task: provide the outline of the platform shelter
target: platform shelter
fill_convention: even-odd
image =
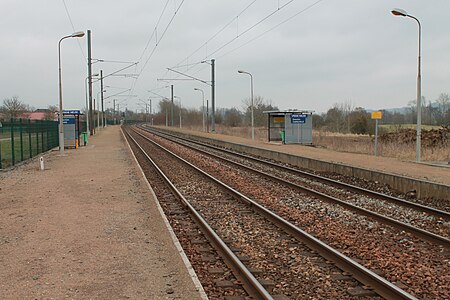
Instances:
[[[312,144],[312,111],[298,110],[289,110],[285,111],[264,111],[268,116],[268,142],[281,142],[284,144]]]
[[[77,149],[79,147],[81,132],[80,115],[82,115],[81,110],[64,110],[63,113],[64,140],[64,148],[73,148]]]

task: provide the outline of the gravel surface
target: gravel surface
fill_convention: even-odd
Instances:
[[[170,237],[153,200],[124,143],[118,125],[103,130],[89,141],[89,146],[67,151],[67,157],[59,157],[56,150],[45,155],[46,171],[38,171],[38,162],[34,160],[11,171],[0,173],[0,299],[201,299]]]
[[[422,241],[410,235],[339,208],[282,187],[256,175],[228,166],[221,161],[214,160],[171,143],[163,142],[180,155],[186,158],[220,179],[288,219],[303,229],[313,234],[350,257],[358,259],[367,267],[374,270],[379,270],[390,281],[397,282],[412,294],[424,299],[450,298],[448,287],[450,282],[449,276],[450,268],[448,252],[440,247]]]
[[[272,293],[284,295],[296,299],[354,299],[347,291],[356,287],[358,283],[353,279],[343,280],[334,279],[338,275],[343,275],[341,271],[294,239],[291,238],[271,223],[250,210],[238,200],[226,193],[216,185],[206,180],[204,176],[200,175],[176,161],[169,155],[162,153],[156,148],[147,144],[146,149],[187,198],[202,214],[221,236],[228,241],[230,246],[239,250],[239,256],[248,258],[248,267],[259,270],[257,277],[266,281],[273,282]]]
[[[337,198],[346,202],[375,212],[392,218],[411,225],[434,233],[448,238],[450,235],[450,222],[440,217],[436,217],[425,212],[418,211],[414,209],[390,202],[377,198],[373,198],[343,189],[335,187],[331,184],[325,184],[319,181],[315,181],[300,174],[278,168],[258,162],[253,161],[217,150],[188,143],[196,148],[218,156],[258,170],[264,173],[279,177],[283,179],[306,188],[315,190]]]

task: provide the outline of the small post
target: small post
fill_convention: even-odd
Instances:
[[[44,160],[43,156],[40,156],[39,159],[40,170],[43,171],[45,170],[44,164]]]
[[[381,119],[382,119],[382,111],[371,112],[371,117],[373,120],[374,118],[376,122],[375,125],[375,140],[374,151],[374,155],[377,156],[378,152],[377,150],[378,146],[378,120]]]
[[[32,158],[32,145],[31,128],[31,121],[32,120],[28,119],[28,127],[27,125],[28,132],[29,148],[29,158]]]
[[[10,119],[11,123],[10,131],[11,137],[11,152],[12,164],[14,167],[15,163],[15,154],[14,137],[14,119],[12,118]]]
[[[376,121],[375,130],[375,147],[374,152],[375,156],[377,156],[378,140],[378,119],[374,120]]]
[[[20,145],[21,157],[21,161],[25,160],[24,159],[24,155],[23,142],[23,122],[22,118],[20,119],[19,120],[19,124],[20,140]]]

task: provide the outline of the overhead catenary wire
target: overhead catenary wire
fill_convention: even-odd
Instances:
[[[164,14],[170,0],[167,0],[161,13],[155,26],[154,30],[153,30],[141,55],[138,60],[139,61],[141,61],[151,42],[151,41],[156,34],[157,34],[157,30],[160,22]]]
[[[318,0],[313,3],[281,22],[267,30],[258,35],[250,40],[235,48],[229,51],[218,57],[219,58],[223,58],[223,57],[228,55],[235,51],[236,51],[249,44],[257,40],[263,36],[294,18],[312,8],[322,2],[326,0]]]
[[[285,8],[290,4],[296,0],[291,0],[280,6],[278,5],[277,9],[276,9],[240,33],[239,33],[233,38],[217,48],[211,53],[206,56],[205,59],[211,58],[212,56],[220,51],[255,28]],[[246,11],[256,0],[248,5],[240,14]],[[231,22],[226,24],[223,28],[225,28],[237,18],[235,16]],[[198,63],[193,66],[187,69],[186,72],[190,70],[194,67],[201,63]],[[213,37],[217,36],[217,35],[224,30],[220,29]],[[182,60],[179,64],[184,61],[185,61],[193,55],[192,53],[188,58]],[[204,43],[201,47],[196,50],[195,53],[200,49],[207,43]],[[202,66],[199,71],[205,69]]]
[[[156,42],[150,54],[146,60],[144,64],[138,73],[136,78],[134,80],[131,85],[130,92],[130,94],[132,94],[139,79],[141,75],[145,69],[148,63],[153,56],[158,46],[163,39],[176,16],[185,1],[186,0],[182,0],[181,2],[175,10],[174,13],[158,39],[158,36]],[[141,58],[139,61],[143,58],[141,56]]]
[[[71,17],[67,6],[65,2],[65,0],[62,0],[64,7],[70,23],[73,31],[74,32],[78,31],[76,30]],[[78,38],[77,41],[82,54],[85,60],[86,62],[87,60],[87,58],[85,53],[83,49],[79,40]]]
[[[250,40],[235,48],[217,57],[216,59],[219,59],[224,57],[248,45],[262,37],[277,28],[305,12],[322,2],[326,0],[318,0],[313,3],[302,9],[286,19],[267,30],[258,35]],[[203,66],[203,67],[199,69],[194,73],[192,74],[195,74],[203,70],[207,66]],[[210,56],[206,57],[209,58]]]

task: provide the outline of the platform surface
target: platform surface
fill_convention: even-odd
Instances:
[[[58,151],[52,151],[45,155],[45,171],[40,171],[36,159],[13,170],[0,173],[0,299],[201,299],[199,294],[172,240],[147,186],[129,151],[118,126],[112,126],[101,130],[90,140],[88,146],[66,151],[67,157],[58,157]]]

